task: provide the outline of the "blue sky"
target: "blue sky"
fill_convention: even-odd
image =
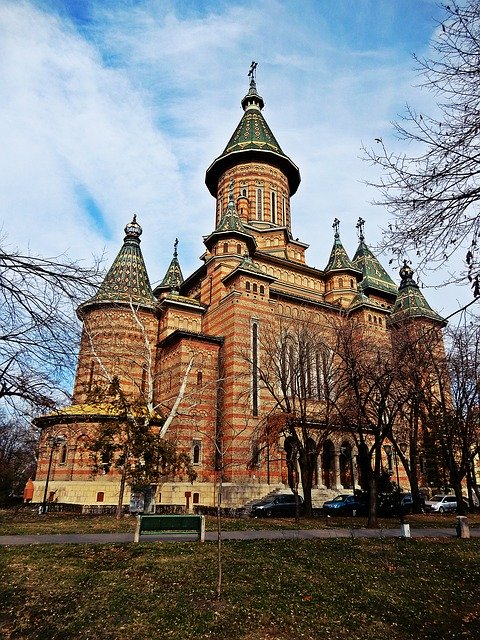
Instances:
[[[161,279],[170,261],[175,237],[179,238],[179,255],[185,276],[197,268],[204,249],[201,237],[211,232],[214,222],[214,201],[204,186],[205,170],[222,151],[242,115],[240,102],[247,90],[249,62],[257,60],[257,87],[265,102],[264,114],[281,147],[301,169],[302,183],[292,201],[293,235],[311,244],[306,256],[310,265],[324,268],[333,240],[332,221],[338,216],[343,243],[352,257],[357,245],[355,225],[359,215],[366,219],[366,241],[373,246],[380,240],[380,228],[389,223],[385,212],[371,204],[377,194],[364,183],[378,174],[361,157],[361,144],[371,145],[381,136],[391,148],[398,148],[390,122],[403,112],[407,102],[428,113],[434,108],[433,95],[419,89],[412,54],[427,55],[443,10],[430,0],[260,0],[223,2],[184,0],[0,0],[0,200],[3,212],[3,232],[9,244],[47,256],[65,253],[86,261],[105,250],[109,264],[121,245],[124,227],[135,212],[143,229],[142,246],[152,282]],[[426,298],[445,315],[471,297],[467,288],[447,290],[425,289]],[[421,276],[427,285],[441,281],[442,274]],[[388,267],[389,255],[381,258]]]

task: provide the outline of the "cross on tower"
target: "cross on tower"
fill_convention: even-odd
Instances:
[[[251,79],[251,80],[255,81],[256,77],[256,68],[258,63],[252,61],[248,75]]]
[[[359,237],[359,238],[362,242],[364,239],[364,228],[365,220],[360,217],[359,218],[356,227]]]
[[[332,226],[335,232],[335,236],[338,236],[339,232],[339,228],[340,222],[338,218],[335,218]]]

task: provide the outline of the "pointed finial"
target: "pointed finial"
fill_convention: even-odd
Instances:
[[[127,224],[124,230],[126,238],[138,238],[142,234],[142,230],[141,226],[137,223],[136,218],[136,214],[134,214],[131,223]]]
[[[340,220],[337,218],[335,218],[332,226],[335,231],[335,237],[339,237],[339,230]]]
[[[174,258],[177,258],[178,256],[177,250],[178,244],[178,238],[176,238],[174,244]]]
[[[358,235],[360,241],[364,241],[364,228],[365,220],[360,217],[359,218],[356,227]]]
[[[256,79],[256,73],[257,63],[254,61],[252,61],[249,72],[248,73],[248,78],[249,76],[252,84],[252,82],[254,83]]]
[[[403,266],[400,268],[399,274],[401,278],[401,282],[399,286],[399,290],[401,290],[408,286],[412,286],[418,289],[418,285],[413,278],[414,271],[410,265],[409,265],[407,260],[404,260]]]
[[[244,111],[248,108],[257,108],[262,110],[264,106],[264,102],[262,97],[257,93],[256,84],[256,73],[257,63],[254,61],[252,61],[248,75],[250,79],[250,84],[249,89],[246,95],[243,99],[241,103],[242,107]]]

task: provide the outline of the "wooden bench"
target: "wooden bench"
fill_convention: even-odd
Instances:
[[[200,542],[204,542],[205,538],[205,516],[188,514],[182,515],[140,515],[137,516],[137,524],[134,538],[134,542],[139,542],[141,534],[150,535],[160,534],[166,532],[178,534],[198,534]]]

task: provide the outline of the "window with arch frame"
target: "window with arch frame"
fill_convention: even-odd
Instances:
[[[193,440],[192,447],[192,464],[197,465],[201,464],[201,444],[202,444],[200,440]]]

